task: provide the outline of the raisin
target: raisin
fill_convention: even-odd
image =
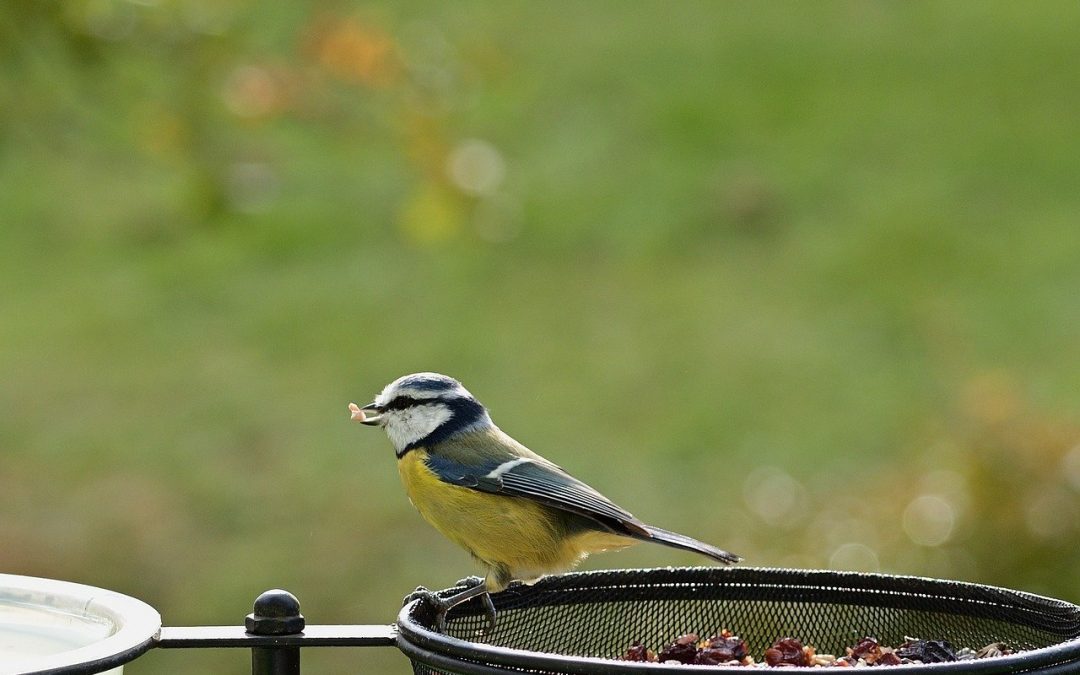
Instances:
[[[803,666],[809,665],[806,658],[803,646],[799,640],[790,637],[776,640],[770,648],[765,651],[764,655],[766,663],[770,666],[786,665]]]
[[[880,652],[880,646],[877,640],[872,637],[863,637],[854,647],[850,648],[850,656],[857,658],[865,658],[869,655],[877,656]]]
[[[695,633],[690,633],[680,637],[674,642],[661,650],[657,658],[661,663],[674,660],[684,664],[694,664],[698,651],[696,644],[699,638]]]
[[[956,652],[947,641],[927,640],[916,640],[907,641],[896,650],[899,657],[924,663],[935,663],[957,661]]]
[[[890,647],[882,647],[875,638],[867,636],[863,638],[854,646],[847,649],[847,658],[850,666],[861,660],[868,665],[897,665],[902,662]]]
[[[747,656],[747,648],[745,642],[736,636],[728,634],[723,634],[708,638],[705,646],[699,651],[695,663],[702,665],[718,665],[734,661],[741,661]]]
[[[639,641],[632,644],[622,658],[623,661],[648,662],[656,660],[655,654],[652,653]]]
[[[890,650],[891,651],[884,651],[878,656],[876,658],[874,662],[875,665],[900,665],[902,661],[895,652]]]

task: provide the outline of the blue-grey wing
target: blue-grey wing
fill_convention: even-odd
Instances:
[[[560,468],[543,460],[520,458],[499,462],[493,460],[477,466],[467,466],[443,458],[429,457],[427,461],[429,466],[443,481],[485,492],[530,499],[558,509],[585,517],[614,532],[631,536],[647,535],[647,527],[627,511],[616,505],[590,486],[571,476]]]

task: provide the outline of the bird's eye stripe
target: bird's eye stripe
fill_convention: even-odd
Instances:
[[[398,396],[393,399],[383,406],[384,410],[396,410],[411,407],[418,402],[414,399],[407,396]]]
[[[421,405],[436,403],[435,399],[419,399],[406,395],[399,395],[382,406],[382,410],[399,410]]]

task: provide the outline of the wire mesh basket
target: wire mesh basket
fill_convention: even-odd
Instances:
[[[819,653],[842,654],[866,635],[893,646],[913,637],[977,649],[992,643],[1004,643],[1016,653],[988,658],[928,664],[881,666],[889,669],[960,673],[1080,673],[1080,606],[1003,588],[926,578],[840,572],[749,568],[667,568],[576,573],[546,577],[532,586],[518,585],[492,596],[499,617],[493,634],[485,634],[487,619],[477,599],[453,609],[447,617],[446,635],[433,631],[434,607],[420,599],[403,607],[398,622],[398,647],[412,660],[415,673],[649,673],[710,672],[706,666],[618,661],[635,642],[658,648],[689,632],[708,637],[728,628],[744,639],[749,653],[760,655],[778,638],[793,637],[816,647]],[[727,670],[747,671],[746,666],[715,666]],[[462,588],[452,588],[439,593],[443,598]]]

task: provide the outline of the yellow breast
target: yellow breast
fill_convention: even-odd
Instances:
[[[445,536],[464,548],[486,566],[506,568],[516,578],[528,580],[545,574],[569,569],[588,552],[630,543],[626,538],[613,541],[610,535],[604,537],[603,545],[593,536],[568,537],[550,508],[528,499],[487,493],[443,482],[424,462],[428,455],[424,449],[417,447],[398,461],[399,473],[410,500],[424,518]]]

